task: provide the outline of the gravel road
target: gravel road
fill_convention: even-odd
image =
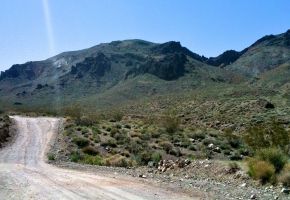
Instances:
[[[178,200],[187,199],[193,200],[200,199],[199,196],[191,196],[185,193],[177,192],[148,183],[144,183],[135,178],[130,177],[120,178],[105,177],[105,175],[55,167],[46,163],[47,158],[46,153],[48,150],[51,142],[56,135],[60,124],[60,120],[56,118],[49,118],[45,117],[33,118],[14,116],[13,119],[16,125],[17,131],[17,137],[11,145],[0,150],[0,199],[65,199],[94,199],[107,200],[115,199],[126,200],[157,199],[180,199]]]

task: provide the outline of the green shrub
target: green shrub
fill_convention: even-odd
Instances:
[[[284,152],[288,152],[289,148],[290,141],[289,132],[281,125],[276,121],[274,119],[271,123],[267,123],[254,126],[248,128],[244,136],[245,141],[252,149],[257,150],[263,148],[273,147],[282,149]]]
[[[114,137],[117,132],[118,134],[118,129],[116,128],[112,128],[110,131],[110,136],[113,137]]]
[[[143,151],[140,155],[140,157],[141,163],[139,164],[146,165],[151,159],[152,152],[147,151]]]
[[[158,162],[162,159],[162,155],[158,152],[154,152],[151,156],[151,159],[154,163],[158,164],[156,163],[160,163]]]
[[[259,180],[264,184],[268,182],[273,181],[275,178],[275,169],[273,165],[265,161],[258,160],[254,159],[253,159],[248,162],[248,166],[249,170],[248,172],[250,176],[257,180]]]
[[[70,157],[70,161],[75,162],[77,162],[82,159],[82,157],[79,152],[75,151],[71,153]]]
[[[187,138],[183,138],[181,142],[181,145],[179,146],[186,148],[190,146],[191,145],[191,141]]]
[[[231,129],[227,129],[224,131],[224,135],[226,139],[231,146],[231,147],[235,148],[239,148],[241,146],[242,142],[241,138],[239,136],[235,135]]]
[[[193,139],[198,140],[202,140],[206,138],[206,134],[205,133],[201,131],[198,131],[194,133],[190,133],[188,136]]]
[[[153,131],[151,135],[152,137],[153,138],[159,138],[161,134],[162,133],[158,131],[154,131],[154,133]]]
[[[183,156],[182,155],[181,150],[178,148],[173,148],[173,149],[168,152],[168,153],[177,157]]]
[[[89,140],[85,138],[81,137],[75,137],[74,136],[73,141],[77,146],[81,147],[81,148],[89,145]]]
[[[106,158],[104,162],[106,166],[123,167],[129,167],[133,165],[132,161],[125,157],[117,154],[118,155],[114,155],[108,158]]]
[[[99,154],[98,150],[91,146],[86,146],[88,147],[84,147],[82,150],[85,154],[92,155],[94,156]]]
[[[76,124],[80,126],[91,126],[97,122],[95,120],[90,118],[86,116],[83,116],[77,119],[76,120]]]
[[[140,139],[145,140],[147,141],[151,139],[151,135],[150,134],[146,132],[147,133],[143,133],[140,135]]]
[[[131,126],[129,124],[125,124],[124,127],[124,128],[129,129],[131,129]]]
[[[113,148],[117,147],[117,141],[115,139],[111,138],[107,140],[100,145],[104,146],[108,146]]]
[[[83,159],[80,161],[85,164],[96,165],[102,165],[104,164],[103,159],[99,156],[85,155]]]
[[[175,133],[177,130],[178,132],[178,130],[180,126],[180,120],[176,117],[171,116],[167,116],[162,119],[162,124],[164,127],[167,133]]]
[[[121,129],[122,127],[122,125],[121,124],[117,124],[114,126],[118,129]]]
[[[119,110],[114,110],[116,111],[112,111],[111,116],[111,121],[121,121],[124,115],[124,113],[123,112]]]
[[[47,158],[48,156],[48,160],[53,161],[55,160],[55,155],[52,153],[48,153]]]
[[[197,150],[195,145],[190,145],[189,148],[191,151],[196,151]]]
[[[266,148],[257,151],[256,154],[257,159],[265,161],[270,163],[275,167],[275,171],[278,172],[280,172],[283,168],[285,164],[286,164],[288,160],[287,155],[284,154],[280,149],[274,148]]]
[[[140,152],[141,152],[143,148],[141,148],[143,147],[136,142],[137,141],[133,141],[131,142],[128,144],[127,144],[126,148],[128,149],[130,153],[132,153],[136,155]]]

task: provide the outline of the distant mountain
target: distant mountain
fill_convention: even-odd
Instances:
[[[248,76],[257,76],[263,73],[273,69],[285,63],[290,63],[290,30],[286,31],[288,32],[282,34],[276,35],[272,35],[266,36],[260,39],[252,45],[246,49],[246,51],[233,63],[227,68],[237,72],[242,73]]]
[[[216,57],[211,57],[206,60],[206,62],[207,64],[220,67],[224,67],[233,63],[234,62],[242,56],[246,50],[240,52],[233,50],[230,50],[226,51],[220,55]]]
[[[1,73],[0,80],[0,102],[9,102],[7,106],[24,106],[28,104],[36,106],[45,106],[56,102],[61,107],[68,104],[79,101],[85,102],[88,99],[101,99],[96,104],[108,105],[122,103],[131,100],[149,97],[153,94],[165,94],[189,88],[193,88],[209,82],[223,82],[230,81],[230,77],[226,76],[223,69],[213,68],[205,63],[206,58],[192,52],[183,46],[178,42],[173,41],[162,44],[158,44],[140,40],[126,40],[102,44],[83,50],[63,53],[44,61],[30,62],[20,65],[14,65],[8,70]],[[110,93],[119,87],[118,92],[123,90],[122,99]]]
[[[102,108],[122,105],[159,96],[162,98],[167,95],[186,95],[198,90],[200,95],[209,96],[213,91],[222,96],[229,91],[242,95],[236,88],[259,88],[275,90],[279,93],[281,88],[289,88],[289,79],[288,74],[290,59],[290,30],[283,34],[266,36],[260,39],[252,45],[239,52],[232,50],[227,51],[216,57],[207,58],[199,55],[182,46],[179,42],[172,41],[161,44],[154,43],[142,40],[128,40],[105,43],[83,50],[62,53],[46,60],[14,65],[0,75],[0,105],[8,109],[19,108],[50,108],[54,107],[58,109],[76,103],[80,103],[89,107]],[[218,90],[214,88],[224,88]]]

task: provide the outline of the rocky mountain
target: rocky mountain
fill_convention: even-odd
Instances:
[[[174,94],[183,95],[203,88],[204,94],[216,87],[223,87],[224,91],[219,91],[221,95],[227,88],[235,89],[239,85],[246,85],[250,87],[259,87],[266,85],[271,88],[275,85],[286,89],[290,79],[282,72],[289,72],[290,52],[290,30],[283,34],[266,36],[260,39],[252,45],[240,52],[232,50],[227,51],[215,58],[207,58],[192,52],[188,49],[173,41],[162,44],[153,43],[141,40],[128,40],[105,43],[83,50],[62,53],[46,60],[14,65],[0,75],[0,104],[7,109],[19,108],[35,108],[50,107],[61,108],[75,103],[79,103],[93,107],[109,107],[126,104],[159,96],[164,96]],[[282,78],[277,79],[276,75]]]

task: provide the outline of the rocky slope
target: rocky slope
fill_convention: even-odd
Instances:
[[[14,65],[0,75],[0,104],[7,109],[34,109],[59,110],[63,107],[77,103],[94,109],[125,105],[159,96],[158,98],[178,93],[179,97],[202,90],[203,96],[211,96],[212,89],[219,88],[216,92],[221,95],[229,90],[238,93],[241,88],[247,88],[261,90],[260,94],[267,93],[271,90],[286,102],[288,101],[285,92],[289,86],[288,67],[290,60],[290,30],[283,34],[266,36],[260,39],[252,45],[240,52],[232,50],[226,52],[215,58],[207,58],[194,53],[184,47],[178,42],[169,42],[162,44],[158,44],[140,40],[127,40],[101,44],[85,50],[62,53],[44,61],[30,62],[19,65]],[[239,96],[245,96],[245,92]],[[267,98],[272,97],[271,93]]]

